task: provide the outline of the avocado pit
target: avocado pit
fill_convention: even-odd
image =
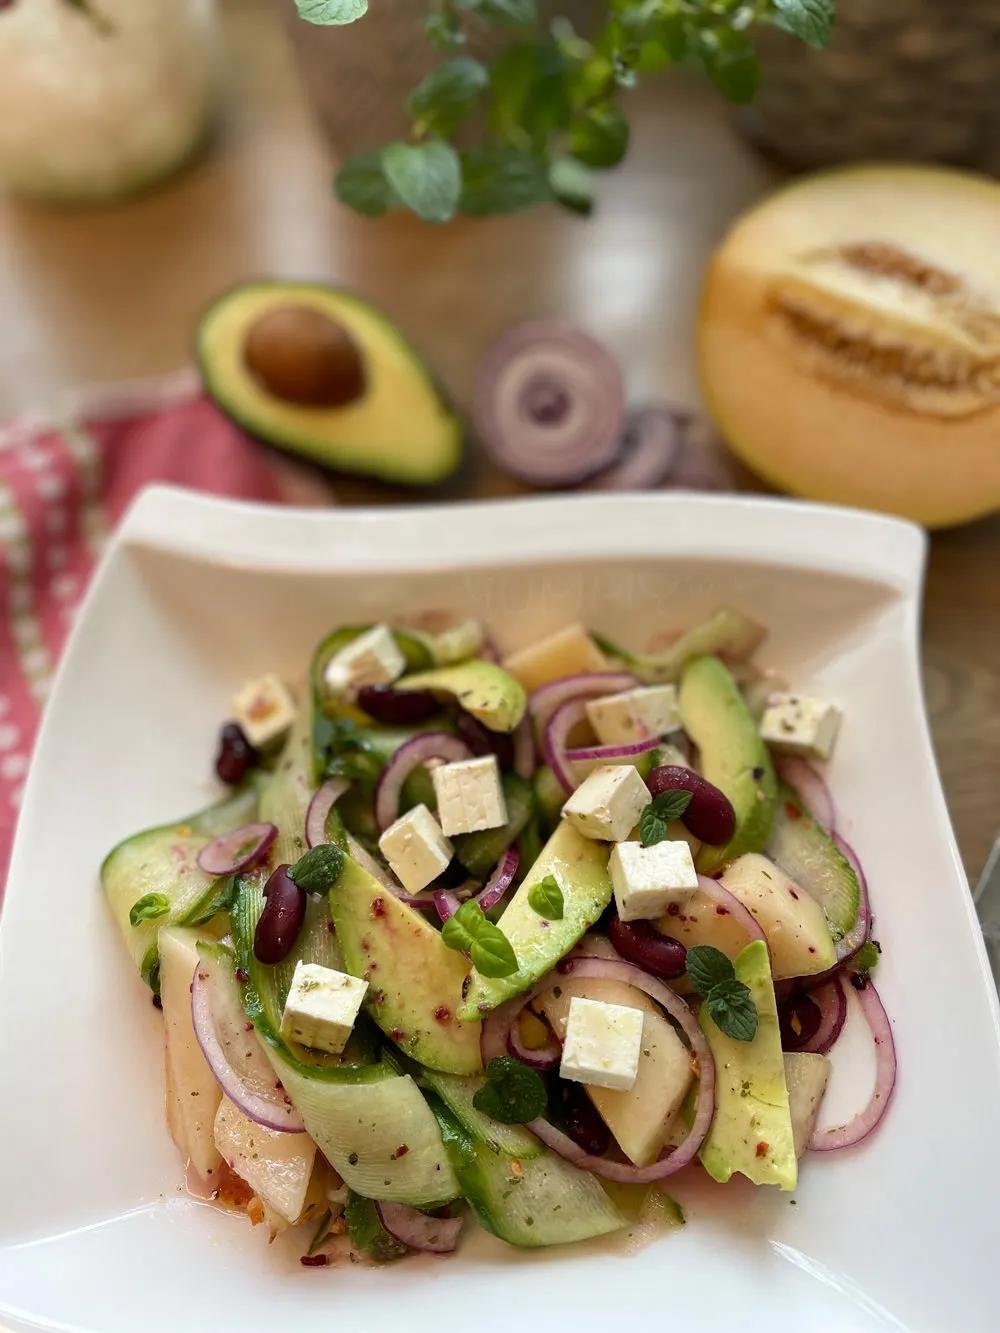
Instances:
[[[362,397],[366,386],[365,367],[358,347],[343,326],[312,306],[288,304],[275,307],[264,312],[250,326],[244,346],[244,360],[249,371],[269,393],[288,402],[317,407],[344,406]]]

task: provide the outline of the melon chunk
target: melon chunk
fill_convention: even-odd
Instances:
[[[229,1098],[222,1098],[214,1120],[214,1136],[216,1147],[232,1169],[246,1182],[266,1206],[284,1223],[290,1225],[298,1220],[304,1209],[316,1154],[316,1145],[307,1133],[279,1132],[254,1123]]]
[[[701,382],[706,403],[732,448],[768,481],[797,495],[891,511],[935,527],[962,521],[1000,507],[1000,251],[1000,185],[985,178],[938,167],[855,167],[808,177],[773,195],[736,222],[709,265],[698,333]]]
[[[790,1052],[783,1056],[796,1157],[801,1158],[805,1152],[813,1133],[831,1070],[831,1063],[824,1055],[806,1052]]]

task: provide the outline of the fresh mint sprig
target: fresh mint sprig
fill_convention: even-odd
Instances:
[[[836,0],[607,0],[595,7],[590,31],[578,33],[565,15],[545,22],[533,0],[428,0],[424,29],[429,44],[442,58],[409,96],[410,140],[346,159],[335,182],[338,199],[371,218],[395,208],[407,208],[429,222],[445,222],[456,213],[508,213],[550,201],[585,215],[592,206],[593,172],[615,167],[628,152],[629,126],[620,98],[644,76],[671,66],[698,66],[726,97],[741,104],[752,99],[759,84],[759,69],[751,33],[755,24],[778,26],[813,47],[829,43]],[[296,0],[300,16],[313,24],[344,25],[364,16],[368,0]],[[490,61],[469,55],[469,35],[492,27]],[[452,142],[461,134],[462,152]]]
[[[706,1002],[710,1016],[722,1032],[736,1040],[751,1042],[757,1033],[759,1018],[749,987],[737,978],[732,961],[721,951],[711,946],[693,946],[687,951],[686,968],[688,977]]]
[[[639,820],[640,836],[643,846],[648,847],[663,841],[667,835],[669,823],[681,817],[687,809],[692,799],[692,792],[678,788],[660,792],[641,812]]]
[[[544,1082],[537,1072],[510,1056],[499,1056],[490,1060],[486,1067],[484,1085],[473,1095],[473,1105],[476,1110],[504,1124],[524,1124],[544,1114],[548,1101]]]

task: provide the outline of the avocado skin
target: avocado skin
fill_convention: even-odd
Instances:
[[[248,435],[333,471],[371,477],[380,481],[411,488],[440,485],[457,470],[462,460],[464,429],[441,389],[413,347],[382,311],[347,290],[320,283],[257,280],[229,288],[203,311],[196,330],[194,356],[207,394],[223,414]],[[337,409],[311,410],[267,394],[243,362],[242,344],[255,318],[270,308],[302,301],[309,301],[345,327],[358,345],[368,368],[366,391],[358,401]],[[377,369],[383,348],[396,371],[405,364],[409,371],[408,383],[428,417],[432,429],[418,447],[413,438],[413,411],[402,412],[396,420],[388,410],[385,434],[371,434],[376,414],[364,408],[390,401],[394,384],[380,384]],[[223,339],[219,324],[232,304],[241,301],[257,302]],[[240,344],[239,356],[233,350],[234,337]]]
[[[693,659],[682,674],[679,697],[680,713],[685,730],[699,749],[702,775],[727,795],[736,814],[736,829],[729,843],[721,848],[704,843],[696,860],[698,872],[709,875],[744,853],[762,851],[770,837],[777,795],[777,781],[769,751],[760,737],[756,723],[727,667],[716,657],[706,656]]]

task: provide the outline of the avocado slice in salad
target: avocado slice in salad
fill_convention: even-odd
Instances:
[[[352,858],[346,858],[341,874],[329,892],[330,909],[346,970],[369,981],[365,1007],[378,1026],[408,1055],[429,1068],[457,1074],[472,1074],[481,1069],[479,1023],[460,1022],[459,1013],[469,965],[461,954],[445,946],[441,936],[421,914],[388,891]]]
[[[595,922],[611,900],[612,886],[608,870],[609,846],[581,836],[569,823],[563,822],[556,829],[496,923],[512,946],[519,965],[517,971],[505,977],[486,977],[473,969],[466,998],[459,1010],[459,1018],[475,1020],[533,984],[557,963]],[[531,888],[548,875],[554,875],[563,893],[563,917],[558,920],[547,920],[539,915],[528,901]]]
[[[512,732],[524,716],[527,698],[524,688],[515,678],[497,664],[481,659],[472,659],[465,662],[405,676],[395,683],[398,690],[427,690],[454,698],[457,703],[490,730],[500,732]]]
[[[712,1178],[724,1184],[737,1171],[758,1185],[774,1184],[785,1190],[793,1190],[797,1182],[797,1160],[773,983],[766,944],[758,939],[743,949],[733,961],[736,978],[748,986],[759,1016],[756,1036],[749,1042],[734,1039],[721,1032],[704,1003],[698,1015],[716,1064],[716,1109],[712,1126],[698,1156]]]
[[[704,874],[711,874],[741,854],[763,850],[770,836],[776,801],[777,782],[770,755],[758,732],[757,726],[729,670],[719,658],[704,655],[688,663],[681,676],[679,704],[683,726],[699,750],[701,769],[704,777],[727,795],[736,814],[736,830],[727,846],[703,845],[697,857],[697,869]]]
[[[461,461],[462,428],[412,346],[380,311],[351,293],[321,283],[255,280],[225,292],[201,315],[195,349],[205,388],[218,406],[244,429],[275,446],[332,468],[411,486],[435,485],[445,479]]]

